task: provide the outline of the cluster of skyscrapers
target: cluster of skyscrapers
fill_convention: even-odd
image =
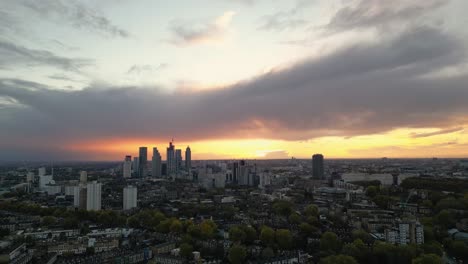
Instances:
[[[139,156],[134,158],[132,163],[132,157],[128,155],[125,157],[123,165],[123,177],[126,178],[143,178],[150,175],[156,178],[161,178],[163,175],[168,176],[178,175],[182,171],[190,173],[191,169],[191,150],[188,146],[185,151],[185,163],[183,163],[182,153],[182,149],[176,149],[172,140],[166,150],[166,162],[163,164],[161,155],[157,147],[153,147],[153,153],[151,161],[151,166],[149,166],[148,159],[148,147],[139,147]]]

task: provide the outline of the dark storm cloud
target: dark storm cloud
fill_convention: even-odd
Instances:
[[[0,80],[0,97],[14,98],[19,104],[2,109],[0,116],[0,145],[5,146],[20,144],[67,144],[71,142],[106,139],[144,138],[165,139],[172,136],[182,141],[215,138],[263,138],[293,140],[301,140],[330,135],[349,136],[379,133],[402,127],[436,127],[443,129],[468,122],[468,75],[448,78],[427,78],[428,74],[447,66],[455,66],[466,60],[463,46],[452,36],[431,28],[411,29],[395,39],[384,39],[377,43],[354,45],[328,55],[303,61],[287,69],[271,72],[253,79],[221,89],[207,91],[164,93],[155,88],[119,87],[92,87],[79,91],[63,91],[46,89],[40,84],[17,80]]]
[[[331,32],[338,32],[356,29],[361,29],[385,26],[395,23],[401,23],[409,21],[415,21],[424,15],[450,2],[450,0],[413,0],[409,1],[405,0],[388,1],[374,0],[360,0],[355,4],[341,7],[330,20],[329,24],[324,27]]]
[[[0,40],[0,67],[7,68],[11,68],[17,66],[27,66],[31,67],[36,66],[52,66],[67,71],[73,71],[78,72],[83,67],[94,64],[92,60],[78,58],[74,59],[59,56],[49,51],[45,50],[31,49],[8,41]]]
[[[37,15],[43,18],[50,19],[57,21],[60,23],[68,23],[75,27],[96,32],[109,36],[127,38],[130,34],[125,30],[115,25],[107,18],[95,10],[92,9],[77,1],[59,0],[43,0],[39,1],[31,0],[21,0],[17,1],[32,11]]]

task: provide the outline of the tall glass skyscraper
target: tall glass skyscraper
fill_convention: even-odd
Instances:
[[[167,153],[166,157],[167,163],[167,174],[168,176],[173,175],[176,171],[176,164],[175,147],[172,142],[173,141],[169,142],[169,146],[167,149]]]
[[[147,176],[147,147],[140,147],[139,150],[139,170],[138,177],[142,178]]]
[[[185,153],[185,167],[187,171],[190,171],[191,169],[191,150],[189,146],[187,146]]]
[[[179,172],[182,167],[182,154],[181,149],[176,149],[175,155],[176,163],[176,172]]]
[[[155,147],[153,148],[152,165],[152,176],[156,178],[161,178],[162,174],[162,163],[161,156],[157,148]]]

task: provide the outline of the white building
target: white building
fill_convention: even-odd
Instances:
[[[137,188],[134,186],[128,186],[123,189],[123,210],[129,210],[137,207]]]
[[[26,177],[26,181],[29,183],[35,182],[34,181],[35,176],[33,172],[28,172]]]
[[[80,183],[86,184],[87,182],[87,172],[85,171],[81,171],[80,174]]]
[[[41,176],[45,176],[46,172],[46,168],[44,167],[42,167],[38,169],[38,176],[40,177]]]
[[[395,228],[385,230],[385,238],[388,243],[403,245],[412,244],[424,244],[424,231],[423,226],[417,221],[399,221]]]
[[[259,188],[263,189],[266,186],[271,185],[271,174],[267,172],[261,172],[259,176]]]
[[[87,192],[86,209],[89,211],[93,210],[97,211],[101,210],[101,190],[102,184],[97,182],[98,181],[94,181],[92,182],[87,184]]]
[[[52,175],[42,175],[40,176],[39,177],[39,188],[42,190],[44,190],[46,186],[46,185],[53,184],[54,184],[53,177]]]
[[[126,178],[131,178],[132,162],[131,156],[126,156],[124,161],[123,168],[123,177]]]
[[[56,195],[62,192],[62,187],[58,185],[47,185],[43,188],[41,189],[46,192],[47,192],[48,195]]]
[[[81,188],[78,186],[73,186],[73,189],[74,207],[77,208],[80,206],[80,194]]]

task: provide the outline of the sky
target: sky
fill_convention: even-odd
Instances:
[[[468,34],[467,0],[175,0],[171,1],[133,0],[0,0],[0,160],[123,160],[125,155],[137,155],[139,146],[156,147],[165,155],[165,149],[172,138],[177,148],[191,147],[194,159],[238,159],[309,158],[315,153],[323,153],[326,158],[379,158],[468,157]]]

